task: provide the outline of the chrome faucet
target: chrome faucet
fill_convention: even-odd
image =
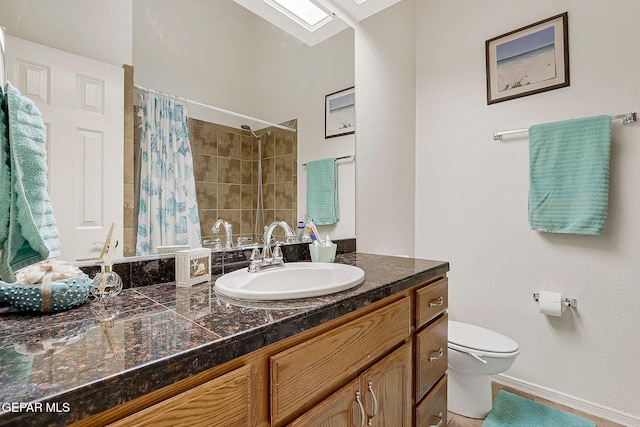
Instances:
[[[275,228],[280,227],[285,231],[286,239],[288,243],[295,241],[295,234],[289,225],[284,221],[275,221],[265,228],[263,239],[263,250],[261,255],[259,249],[255,248],[252,253],[250,260],[249,272],[257,272],[272,267],[283,267],[284,265],[283,257],[279,241],[272,252],[271,247],[271,241],[273,232]]]
[[[226,240],[224,248],[229,249],[233,247],[232,234],[232,225],[228,222],[223,219],[218,219],[215,223],[211,230],[214,233],[219,233],[220,225],[224,226],[226,236]]]
[[[287,243],[294,242],[295,238],[295,234],[289,225],[284,221],[275,221],[265,228],[265,230],[263,238],[263,242],[265,247],[269,247],[271,240],[273,232],[276,227],[281,227],[285,232],[286,239]]]

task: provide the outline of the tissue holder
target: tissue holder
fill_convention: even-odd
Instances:
[[[560,317],[567,307],[577,309],[577,299],[573,298],[562,298],[560,293],[544,291],[541,291],[533,294],[534,301],[538,302],[540,306],[540,313],[553,316]]]
[[[211,280],[211,249],[207,248],[194,248],[196,249],[181,250],[176,252],[175,267],[176,287],[189,287],[199,283],[206,282]]]

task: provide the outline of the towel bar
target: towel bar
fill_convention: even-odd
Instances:
[[[612,120],[622,120],[623,124],[627,124],[631,123],[636,122],[636,112],[630,112],[629,113],[612,116]],[[515,129],[517,130],[500,131],[494,132],[493,137],[493,141],[501,141],[503,135],[507,135],[519,133],[527,133],[529,129]]]
[[[336,157],[335,160],[348,159],[356,160],[355,159],[355,155],[348,155],[344,156]],[[307,164],[306,162],[302,164],[302,166],[306,166]]]

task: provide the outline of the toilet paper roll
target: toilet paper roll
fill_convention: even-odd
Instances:
[[[560,317],[565,308],[565,306],[562,302],[561,294],[556,292],[540,291],[539,296],[539,310],[541,314],[552,316]]]

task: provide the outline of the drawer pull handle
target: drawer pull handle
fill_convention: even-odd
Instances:
[[[444,353],[442,347],[440,347],[437,352],[431,353],[428,358],[429,362],[436,361],[434,360],[439,360],[443,357]]]
[[[368,389],[373,399],[374,405],[374,412],[370,417],[368,421],[369,426],[373,425],[373,418],[377,415],[379,408],[378,401],[376,396],[372,388],[372,381],[368,381]]]
[[[441,411],[437,416],[436,414],[436,418],[440,419],[439,420],[437,424],[431,424],[430,427],[441,427],[443,423],[443,414]]]
[[[435,307],[442,306],[444,303],[444,298],[441,296],[434,300],[433,300],[429,303],[429,307]]]
[[[360,391],[357,391],[355,395],[356,396],[356,400],[360,408],[361,418],[361,422],[360,427],[364,427],[365,425],[366,413],[363,405],[361,399],[361,395]]]

